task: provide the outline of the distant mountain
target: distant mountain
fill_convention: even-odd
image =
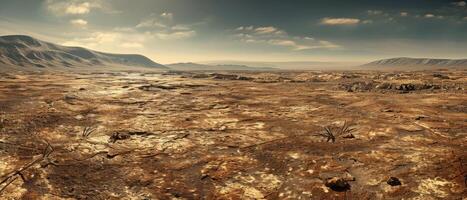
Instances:
[[[55,44],[38,40],[29,36],[19,35],[11,35],[7,36],[0,36],[0,69],[33,70],[43,70],[52,69],[56,70],[65,69],[98,69],[104,67],[141,67],[159,69],[167,69],[166,67],[153,61],[145,56],[134,54],[117,54],[105,53],[91,50],[80,47],[68,47]]]
[[[219,61],[211,61],[201,62],[202,64],[213,65],[242,65],[249,66],[262,67],[273,68],[283,70],[345,70],[350,68],[348,67],[364,64],[359,62],[330,62],[308,61],[295,61],[285,62],[263,61],[231,61],[227,60],[223,61],[221,60]]]
[[[438,68],[462,68],[467,67],[467,59],[442,59],[420,58],[415,58],[402,57],[398,58],[393,58],[380,60],[369,63],[362,66],[363,67],[372,67],[387,68],[406,69],[421,68],[425,69]]]
[[[202,71],[200,70],[209,71],[248,71],[269,70],[277,70],[276,68],[266,67],[252,67],[244,65],[215,65],[203,64],[193,63],[189,62],[191,63],[178,63],[165,65],[171,69],[175,70],[186,71]]]

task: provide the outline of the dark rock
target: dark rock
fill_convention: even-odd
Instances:
[[[437,73],[436,73],[432,75],[434,76],[433,77],[439,78],[442,79],[450,79],[450,77],[449,76]]]
[[[420,120],[425,118],[425,116],[418,116],[414,119],[416,120]]]
[[[387,180],[387,184],[391,185],[392,186],[397,186],[401,185],[401,183],[399,179],[395,177],[391,177]]]
[[[110,137],[109,140],[110,143],[114,143],[119,140],[123,140],[128,139],[132,136],[129,133],[125,132],[117,132],[113,133]]]
[[[325,184],[325,186],[326,186],[334,191],[340,192],[344,192],[345,191],[350,190],[351,186],[350,185],[347,181],[342,178],[334,177],[335,178],[328,179]]]

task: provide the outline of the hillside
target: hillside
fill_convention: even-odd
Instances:
[[[29,70],[40,70],[85,69],[96,69],[108,67],[140,67],[156,69],[166,69],[166,67],[153,61],[145,56],[134,54],[114,54],[95,51],[80,47],[68,47],[42,41],[29,36],[19,35],[10,35],[8,36],[0,36],[0,65],[0,69]]]
[[[399,58],[393,58],[380,60],[369,63],[362,66],[363,67],[368,67],[391,68],[403,68],[407,69],[420,68],[428,69],[439,68],[462,68],[467,67],[467,59],[442,59],[420,58],[415,58],[401,57]]]

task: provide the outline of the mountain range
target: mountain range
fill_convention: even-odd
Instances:
[[[448,59],[414,58],[404,57],[385,59],[358,66],[354,63],[332,62],[253,62],[231,61],[216,61],[197,63],[179,63],[164,65],[157,63],[142,55],[134,54],[117,54],[100,52],[80,47],[69,47],[42,41],[26,35],[10,35],[6,36],[0,36],[0,71],[10,70],[29,71],[70,70],[111,70],[124,69],[128,70],[137,69],[175,70],[186,71],[197,71],[201,70],[208,71],[236,70],[243,71],[293,70],[346,70],[359,69],[382,70],[414,70],[444,68],[467,68],[467,59]]]
[[[400,57],[398,58],[393,58],[380,60],[369,63],[361,66],[365,68],[378,69],[407,69],[405,70],[414,69],[421,69],[444,68],[467,68],[467,59],[444,59],[422,58],[418,58]]]
[[[177,63],[165,65],[168,67],[173,70],[188,71],[218,71],[261,71],[278,70],[277,68],[267,67],[253,67],[244,65],[230,64],[218,64],[214,65],[206,64],[201,64],[189,62],[187,63]]]
[[[46,42],[24,35],[0,36],[0,64],[5,68],[28,71],[31,70],[54,70],[77,69],[96,69],[110,67],[110,68],[127,67],[133,67],[157,69],[168,69],[163,65],[159,64],[144,56],[135,54],[114,54],[95,51],[80,47],[68,47]]]

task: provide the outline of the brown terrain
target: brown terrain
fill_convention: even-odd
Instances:
[[[0,75],[0,199],[421,199],[465,199],[467,195],[467,70],[432,70],[415,72],[331,71],[275,72],[172,72],[58,73],[4,73]]]

